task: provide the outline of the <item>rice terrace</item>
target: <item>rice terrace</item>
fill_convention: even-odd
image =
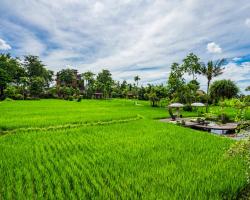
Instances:
[[[245,200],[250,199],[250,33],[250,3],[242,0],[201,1],[197,0],[163,1],[140,0],[102,1],[59,0],[49,1],[42,0],[32,1],[0,0],[0,200],[58,199],[63,200],[138,200],[186,200]]]

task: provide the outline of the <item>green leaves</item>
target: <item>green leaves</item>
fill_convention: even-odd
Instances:
[[[183,63],[182,66],[183,70],[189,74],[190,76],[191,74],[194,81],[196,79],[195,75],[201,73],[201,69],[200,58],[194,54],[192,53],[190,53],[187,57],[183,59]]]

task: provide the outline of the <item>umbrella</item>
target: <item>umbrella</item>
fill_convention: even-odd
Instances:
[[[184,105],[180,103],[173,103],[168,106],[172,108],[177,108],[184,107]]]
[[[168,106],[169,108],[169,112],[173,113],[172,112],[172,108],[176,108],[177,110],[177,116],[181,117],[180,116],[180,108],[184,107],[184,105],[180,103],[173,103]]]
[[[196,103],[192,103],[191,106],[196,107],[205,107],[205,104],[197,102]]]
[[[205,107],[205,104],[197,102],[196,103],[192,103],[191,106],[196,107]],[[197,108],[197,115],[200,116],[201,114],[198,110]]]

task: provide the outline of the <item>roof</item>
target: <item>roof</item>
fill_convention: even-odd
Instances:
[[[205,104],[198,102],[194,102],[196,103],[192,103],[191,106],[196,107],[205,107]]]
[[[174,108],[184,107],[184,105],[180,103],[173,103],[168,106]]]

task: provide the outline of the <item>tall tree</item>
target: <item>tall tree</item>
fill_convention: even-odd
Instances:
[[[44,85],[45,87],[49,87],[50,82],[51,83],[53,76],[53,71],[49,70],[46,69],[45,66],[39,58],[38,56],[29,55],[24,57],[24,66],[27,72],[29,78],[31,78],[40,77],[44,79]]]
[[[140,78],[137,74],[134,78],[135,83],[136,81],[136,83],[137,88],[140,80]]]
[[[95,74],[90,71],[88,71],[82,74],[83,79],[86,81],[86,87],[88,87],[91,82],[93,82]]]
[[[1,100],[4,94],[4,90],[7,86],[7,85],[11,80],[11,79],[8,73],[4,70],[0,68],[0,98]]]
[[[136,84],[136,97],[138,100],[138,86],[140,79],[140,78],[137,74],[134,78],[134,80]]]
[[[171,100],[175,98],[178,98],[175,100],[179,100],[182,93],[182,90],[185,83],[184,81],[183,74],[184,72],[182,67],[177,63],[173,63],[171,66],[171,71],[168,80],[167,84],[168,96],[169,96]]]
[[[42,93],[43,95],[44,90],[44,86],[45,82],[44,78],[40,77],[34,77],[30,79],[30,94],[35,97],[40,97],[41,95]]]
[[[200,74],[201,72],[200,73],[201,68],[200,59],[199,57],[192,53],[190,53],[190,54],[186,56],[187,57],[183,59],[183,63],[182,66],[185,72],[186,72],[190,75],[192,75],[192,80],[195,80],[196,78],[196,74]]]
[[[20,82],[21,90],[23,98],[24,100],[26,98],[27,94],[28,87],[30,83],[29,80],[29,78],[27,77],[20,77]]]
[[[25,74],[24,70],[21,65],[18,59],[17,58],[13,58],[9,55],[11,54],[0,54],[0,97],[1,99],[4,95],[4,90],[10,82],[11,83],[16,84],[18,85],[20,81],[20,77],[24,75]]]
[[[94,78],[95,74],[90,71],[88,71],[82,74],[82,75],[84,82],[86,81],[85,85],[84,89],[85,87],[85,93],[87,98],[91,98],[93,94],[94,90],[94,82],[95,82]]]
[[[76,80],[76,78],[75,73],[73,69],[63,69],[57,73],[57,83],[58,85],[63,86],[71,87]]]
[[[202,64],[201,71],[202,75],[204,75],[207,79],[207,97],[206,108],[206,112],[208,112],[209,95],[210,84],[213,78],[218,76],[222,74],[223,73],[223,69],[222,66],[224,65],[225,61],[225,59],[221,59],[214,62],[209,60],[206,66],[203,62]]]
[[[99,73],[98,74],[96,80],[97,90],[98,90],[103,93],[105,97],[110,97],[113,83],[114,82],[112,78],[112,75],[109,70],[103,70]]]

